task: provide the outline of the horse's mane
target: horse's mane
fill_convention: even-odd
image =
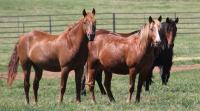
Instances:
[[[79,22],[83,22],[83,18],[82,17],[79,21],[69,26],[64,32],[69,32],[77,25],[81,23]]]
[[[147,38],[148,38],[149,28],[150,23],[149,25],[149,23],[145,23],[145,25],[140,29],[138,33],[139,33],[141,39]],[[145,40],[146,40],[147,39],[145,39]]]
[[[70,26],[69,27],[68,29],[64,30],[64,32],[58,37],[60,38],[64,38],[62,37],[66,38],[67,42],[67,44],[71,44],[68,46],[72,46],[73,43],[70,38],[72,36],[69,36],[73,33],[73,29],[74,29],[80,24],[83,22],[83,18],[82,17],[79,21]]]

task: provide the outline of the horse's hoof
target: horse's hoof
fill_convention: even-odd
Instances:
[[[105,96],[106,94],[106,92],[102,92],[101,94]]]
[[[37,105],[37,102],[35,101],[34,100],[33,105]]]
[[[117,102],[114,100],[109,101],[112,103],[113,103]]]
[[[62,104],[63,102],[59,99],[57,100],[58,104]]]
[[[126,102],[126,103],[130,104],[131,102],[132,101],[128,99]]]
[[[86,96],[86,91],[82,91],[81,94],[81,95]]]
[[[75,100],[75,103],[81,103],[81,100]]]
[[[96,104],[96,101],[94,100],[90,101],[94,104]]]
[[[31,105],[27,102],[25,102],[25,105]]]
[[[135,103],[140,103],[140,100],[136,99]]]

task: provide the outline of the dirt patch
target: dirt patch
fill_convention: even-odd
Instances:
[[[174,57],[173,61],[181,61],[194,60],[200,60],[200,57]]]
[[[192,65],[187,65],[173,66],[171,70],[171,72],[184,71],[195,69],[200,69],[200,64],[194,64]],[[43,74],[43,78],[47,78],[49,79],[56,78],[60,78],[60,72],[54,72],[44,71]],[[5,73],[0,73],[0,79],[7,79],[7,74]],[[18,79],[23,79],[23,77],[24,79],[23,74],[18,74],[16,78],[16,79],[20,80]],[[34,72],[32,72],[31,75],[31,79],[35,78],[34,77]],[[70,76],[73,76],[74,75],[74,71],[71,71],[70,74]],[[159,71],[157,67],[154,69],[154,72],[158,72]]]
[[[200,64],[194,64],[192,65],[185,65],[173,66],[171,70],[171,72],[184,71],[195,69],[200,69]],[[156,72],[158,72],[158,68],[157,67],[153,70]]]

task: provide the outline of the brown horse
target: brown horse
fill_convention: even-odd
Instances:
[[[11,85],[17,72],[18,61],[20,61],[24,75],[24,89],[27,103],[29,103],[30,73],[32,65],[35,71],[35,78],[33,83],[34,97],[37,104],[37,94],[39,86],[39,82],[42,76],[43,70],[54,71],[54,72],[61,71],[61,81],[60,85],[61,89],[59,102],[63,102],[63,98],[66,88],[66,84],[68,77],[68,75],[71,70],[75,70],[76,92],[76,101],[79,102],[81,101],[80,94],[81,83],[81,79],[83,71],[83,68],[87,59],[88,53],[88,42],[93,40],[95,36],[96,26],[96,20],[94,16],[95,14],[95,9],[93,9],[92,13],[88,12],[87,14],[84,8],[83,13],[84,17],[75,24],[66,30],[60,35],[57,37],[53,37],[48,34],[42,32],[34,31],[28,33],[23,36],[21,36],[15,47],[14,52],[11,57],[9,64],[8,80],[8,84]]]
[[[160,25],[160,21],[156,20],[153,20],[150,15],[149,19],[149,23],[145,24],[141,30],[137,33],[130,36],[126,38],[119,36],[111,34],[96,34],[95,40],[93,42],[89,43],[89,53],[87,62],[88,64],[88,72],[86,80],[87,80],[86,84],[89,85],[89,88],[93,102],[95,102],[94,89],[95,77],[95,73],[99,70],[104,70],[105,72],[105,78],[104,85],[108,96],[110,100],[111,101],[115,101],[111,91],[110,89],[111,87],[112,72],[118,74],[120,74],[125,75],[129,73],[129,95],[127,101],[130,102],[132,97],[132,94],[134,90],[134,86],[135,82],[136,74],[139,73],[139,78],[137,90],[136,101],[140,102],[140,96],[142,85],[147,75],[150,68],[153,64],[154,58],[154,48],[152,47],[152,43],[156,48],[160,42],[161,42],[159,34]]]
[[[120,36],[125,37],[131,36],[132,35],[138,32],[139,30],[128,33],[117,33],[113,32],[103,29],[97,29],[96,33],[97,35],[102,34],[111,34]],[[95,77],[95,78],[97,82],[102,95],[105,95],[106,93],[106,92],[103,86],[102,81],[102,70],[100,70],[96,72]],[[82,78],[81,89],[81,93],[82,95],[86,95],[85,82],[85,78],[87,71],[87,63],[84,68],[84,74]],[[162,19],[161,15],[160,18],[161,19]]]

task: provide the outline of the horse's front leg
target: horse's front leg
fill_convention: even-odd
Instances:
[[[80,91],[81,93],[81,82],[84,68],[83,67],[81,68],[77,68],[75,71],[75,75],[76,89],[76,102],[81,102]]]
[[[129,92],[127,100],[127,103],[130,103],[131,102],[132,94],[134,90],[135,83],[136,73],[137,75],[136,70],[135,68],[130,68],[129,71]]]
[[[145,82],[145,91],[149,91],[149,86],[151,85],[152,81],[153,71],[154,67],[153,67],[148,71],[148,75]]]
[[[61,70],[61,78],[60,89],[61,89],[59,102],[61,103],[63,101],[63,97],[66,89],[66,85],[68,77],[69,71],[70,71],[68,67],[63,67]]]
[[[86,95],[85,83],[86,79],[87,69],[87,63],[84,67],[84,72],[82,76],[81,83],[81,95]]]
[[[139,73],[138,82],[137,91],[136,98],[136,102],[140,102],[140,95],[142,90],[142,86],[144,82],[145,81],[147,76],[148,76],[148,71],[142,71],[144,72]]]

